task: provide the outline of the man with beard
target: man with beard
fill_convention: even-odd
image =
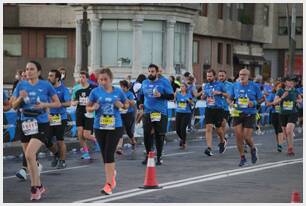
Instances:
[[[157,165],[161,165],[162,163],[161,157],[162,155],[164,140],[167,127],[167,100],[174,100],[174,94],[169,82],[166,82],[163,78],[159,78],[159,70],[158,65],[150,64],[148,68],[148,79],[144,80],[141,88],[139,97],[141,102],[140,108],[144,108],[144,117],[143,121],[144,135],[144,142],[146,150],[147,155],[152,151],[153,141],[153,135],[155,136],[155,140],[157,153]],[[141,163],[146,164],[148,157],[146,156],[145,160]]]

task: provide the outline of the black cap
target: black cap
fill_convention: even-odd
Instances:
[[[284,81],[292,81],[296,82],[297,81],[297,77],[294,75],[289,75],[291,76],[286,76],[284,79]]]

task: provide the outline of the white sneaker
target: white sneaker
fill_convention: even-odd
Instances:
[[[27,180],[27,172],[25,168],[20,169],[16,174],[16,178],[17,177],[22,180]]]
[[[37,161],[38,167],[38,173],[40,177],[40,173],[42,172],[43,168],[42,164],[38,162]]]

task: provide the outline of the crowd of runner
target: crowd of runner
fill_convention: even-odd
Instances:
[[[258,151],[252,138],[254,129],[261,132],[260,127],[263,122],[271,122],[275,131],[275,144],[278,152],[282,152],[285,147],[289,156],[294,156],[294,129],[296,125],[302,126],[303,116],[303,91],[302,82],[295,77],[287,77],[278,81],[262,83],[260,79],[252,80],[249,69],[241,69],[235,81],[228,79],[226,71],[222,70],[217,72],[211,68],[205,72],[206,82],[197,89],[195,77],[187,71],[182,77],[169,76],[169,79],[164,76],[161,68],[153,64],[148,65],[147,75],[141,73],[134,83],[128,78],[119,82],[120,87],[114,86],[113,81],[113,72],[108,68],[103,68],[91,76],[85,71],[81,71],[71,95],[65,84],[66,72],[64,68],[49,71],[47,81],[41,78],[42,67],[37,61],[28,61],[25,70],[17,72],[12,94],[10,98],[3,92],[3,110],[7,111],[13,108],[17,114],[16,130],[15,135],[21,142],[24,153],[22,167],[16,174],[18,178],[26,180],[29,173],[31,184],[31,200],[39,200],[46,190],[41,182],[40,175],[42,167],[37,158],[37,154],[41,146],[45,145],[53,155],[51,166],[60,169],[66,168],[66,146],[64,140],[65,128],[67,124],[67,107],[76,106],[76,116],[77,136],[80,143],[81,159],[90,159],[92,152],[101,152],[105,170],[105,184],[100,191],[104,194],[110,195],[116,186],[115,153],[123,155],[123,133],[127,134],[133,150],[137,150],[137,142],[134,136],[135,124],[142,122],[145,150],[147,155],[141,164],[147,165],[149,151],[156,151],[156,165],[162,165],[163,149],[168,121],[168,101],[176,102],[175,126],[181,150],[187,149],[187,132],[192,130],[192,121],[197,101],[204,100],[206,104],[205,113],[205,127],[206,147],[203,154],[213,157],[214,153],[212,142],[214,129],[219,139],[218,152],[222,155],[226,150],[228,139],[228,128],[233,127],[238,153],[237,158],[240,168],[247,163],[246,152],[246,147],[250,147],[250,159],[254,165],[258,159]],[[89,151],[91,142],[94,146],[94,151]]]

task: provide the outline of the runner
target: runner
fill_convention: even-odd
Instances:
[[[56,158],[56,161],[52,163],[54,164],[51,166],[57,166],[57,169],[61,169],[66,168],[65,158],[66,150],[66,146],[64,142],[64,136],[65,130],[67,123],[67,116],[66,107],[69,107],[71,103],[71,99],[70,96],[69,91],[64,85],[61,81],[61,73],[57,70],[51,70],[48,75],[48,79],[49,81],[53,86],[58,96],[61,103],[61,107],[60,108],[56,108],[50,109],[49,119],[50,121],[50,136],[52,139],[55,135],[60,151],[59,150],[60,155],[60,159]]]
[[[96,86],[92,85],[88,83],[88,73],[84,71],[80,71],[80,80],[81,88],[76,91],[75,93],[74,100],[72,103],[74,106],[77,105],[76,112],[76,124],[78,133],[78,137],[80,142],[82,155],[81,158],[86,160],[91,159],[90,155],[89,154],[89,149],[87,145],[87,140],[90,140],[94,142],[96,146],[96,150],[98,150],[99,146],[97,142],[95,137],[92,135],[93,131],[94,116],[93,113],[87,113],[86,109],[86,105],[88,101],[88,97],[90,93]]]
[[[271,118],[271,122],[273,126],[275,133],[276,137],[277,149],[278,152],[282,152],[283,145],[283,141],[284,137],[283,138],[283,133],[281,125],[280,116],[280,106],[279,104],[275,105],[274,102],[275,96],[279,89],[284,88],[284,84],[281,82],[277,82],[274,87],[271,94],[266,97],[266,106],[271,108],[270,111]]]
[[[116,187],[116,181],[115,179],[116,175],[114,155],[118,142],[123,132],[121,116],[119,110],[121,108],[127,109],[129,105],[125,95],[121,89],[112,86],[113,75],[110,69],[106,68],[100,71],[98,78],[99,78],[100,86],[92,90],[89,97],[89,101],[86,108],[89,113],[96,111],[96,114],[94,124],[95,133],[99,144],[100,145],[102,157],[104,162],[106,179],[105,184],[101,192],[107,195],[112,194],[112,190]]]
[[[127,98],[128,103],[129,101],[129,105],[128,109],[120,109],[121,116],[124,128],[126,132],[126,133],[130,139],[130,142],[132,146],[132,149],[135,150],[136,146],[136,140],[134,136],[135,122],[135,98],[132,92],[130,91],[129,90],[129,84],[127,80],[124,80],[120,81],[120,86]],[[123,138],[120,138],[117,148],[117,154],[122,154],[123,152],[122,150]]]
[[[180,139],[180,141],[179,145],[181,149],[186,149],[186,131],[189,121],[191,117],[191,108],[193,103],[191,94],[187,92],[187,87],[188,87],[186,83],[182,83],[180,89],[181,87],[181,91],[177,91],[175,94],[175,100],[177,105],[176,110],[176,132]]]
[[[274,102],[275,106],[276,105],[280,103],[281,108],[280,117],[282,127],[283,131],[284,134],[287,139],[288,149],[288,154],[289,156],[293,156],[295,155],[293,145],[294,138],[293,136],[293,132],[296,124],[298,120],[297,105],[297,103],[301,103],[302,99],[298,92],[294,87],[294,83],[295,79],[294,77],[288,77],[286,78],[285,79],[285,89],[279,89],[277,93]]]
[[[159,78],[158,77],[159,70],[157,65],[150,64],[148,68],[148,79],[143,81],[141,89],[139,96],[143,104],[140,105],[140,108],[144,108],[143,131],[144,129],[144,142],[147,154],[148,155],[151,150],[152,152],[153,142],[153,135],[154,133],[157,153],[157,165],[162,165],[162,159],[161,159],[163,148],[165,135],[167,127],[167,100],[173,100],[174,96],[172,88],[168,80],[165,77]],[[145,160],[141,163],[146,164],[148,157],[146,156]],[[164,80],[162,78],[166,79],[168,83]]]
[[[31,179],[31,200],[39,200],[45,191],[45,189],[41,182],[38,172],[38,168],[36,160],[36,155],[38,151],[43,144],[48,144],[49,125],[48,116],[46,109],[51,108],[56,108],[61,106],[59,100],[53,87],[47,81],[39,80],[39,77],[42,69],[40,64],[35,61],[29,61],[26,66],[26,73],[28,81],[23,81],[18,84],[12,96],[12,105],[15,109],[20,107],[22,110],[21,114],[22,128],[22,134],[21,138],[23,150],[27,161],[28,169]],[[51,103],[47,102],[51,99]]]
[[[238,107],[234,109],[233,116],[233,125],[236,138],[236,142],[237,146],[240,156],[240,161],[239,166],[241,167],[245,165],[247,161],[244,154],[244,141],[247,143],[251,150],[251,155],[252,163],[254,164],[258,161],[257,150],[252,137],[254,128],[256,124],[256,108],[257,104],[261,104],[262,101],[264,101],[262,94],[258,86],[253,82],[249,81],[250,73],[248,69],[242,69],[239,73],[239,79],[240,81],[233,84],[233,88],[230,97],[230,101],[234,100],[235,106]],[[231,106],[233,107],[233,103]]]
[[[223,132],[222,123],[224,118],[223,101],[223,97],[228,97],[223,83],[216,81],[216,73],[213,69],[209,69],[206,73],[208,82],[205,85],[203,89],[203,95],[202,99],[205,99],[207,103],[207,106],[205,110],[205,120],[206,128],[205,126],[206,133],[205,133],[207,148],[204,152],[207,156],[213,156],[212,147],[212,140],[213,124],[216,128],[216,131],[219,137],[219,153],[224,153],[226,149],[227,140],[226,142],[224,131]]]

